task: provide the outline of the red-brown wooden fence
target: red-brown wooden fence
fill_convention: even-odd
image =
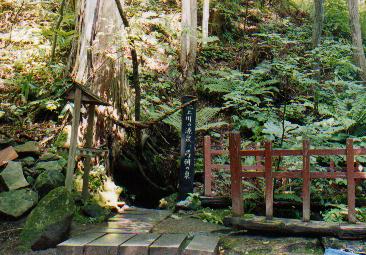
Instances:
[[[203,146],[204,150],[204,195],[208,197],[213,196],[212,188],[212,184],[214,181],[214,172],[221,169],[226,170],[230,172],[230,164],[214,164],[213,159],[215,156],[226,155],[230,154],[228,150],[220,149],[221,150],[216,149],[212,149],[212,144],[210,136],[204,136],[204,142]],[[243,166],[241,170],[262,170],[263,166],[260,161],[262,157],[256,157],[257,164],[253,166]]]
[[[241,150],[241,141],[240,134],[236,132],[232,132],[229,136],[229,151],[230,161],[231,183],[232,210],[234,215],[242,215],[244,212],[242,194],[242,178],[265,178],[265,193],[266,219],[272,219],[273,215],[273,183],[274,179],[285,178],[298,178],[303,179],[303,187],[302,191],[303,203],[303,221],[310,221],[310,183],[312,179],[329,179],[342,178],[347,179],[348,219],[350,223],[356,223],[355,210],[355,180],[360,179],[366,179],[366,172],[355,172],[355,156],[366,155],[366,148],[353,148],[353,139],[347,139],[346,148],[342,149],[311,149],[309,140],[303,140],[303,148],[296,150],[272,149],[272,142],[266,142],[263,150]],[[314,172],[310,171],[310,156],[328,156],[333,155],[346,156],[346,172],[332,170],[329,172]],[[272,157],[283,157],[285,156],[302,156],[303,160],[303,166],[301,170],[294,170],[278,172],[272,170]],[[264,157],[264,171],[248,172],[246,166],[242,166],[242,157],[249,157],[247,156]],[[211,150],[211,155],[215,154]],[[253,167],[248,168],[253,169]]]

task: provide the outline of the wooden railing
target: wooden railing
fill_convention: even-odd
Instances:
[[[230,151],[222,149],[218,150],[219,149],[212,149],[212,142],[210,136],[204,136],[204,142],[203,146],[204,150],[204,195],[208,197],[213,196],[212,188],[212,184],[214,181],[214,172],[221,169],[226,170],[230,172],[230,164],[214,164],[213,159],[215,156],[228,155]],[[262,157],[256,156],[256,165],[252,166],[243,166],[241,170],[262,170],[263,166],[260,161]]]
[[[342,178],[347,179],[348,222],[352,223],[356,223],[355,208],[355,181],[358,179],[366,179],[366,172],[355,172],[355,156],[362,155],[366,155],[366,148],[353,148],[353,139],[347,139],[346,145],[346,149],[311,149],[309,140],[303,140],[303,149],[293,150],[285,150],[281,149],[277,150],[272,149],[272,142],[266,142],[263,150],[241,150],[241,141],[240,134],[236,132],[232,132],[229,136],[229,149],[231,180],[231,187],[232,209],[233,214],[239,216],[244,214],[242,194],[242,178],[265,178],[265,195],[266,219],[272,219],[273,215],[273,201],[274,179],[283,178],[298,178],[303,179],[302,195],[303,201],[303,221],[310,221],[310,184],[312,179],[329,179]],[[314,172],[310,171],[310,156],[328,156],[335,155],[346,156],[346,172],[332,170],[328,172]],[[285,156],[301,156],[303,165],[301,170],[294,170],[278,172],[273,171],[272,157],[283,157]],[[245,169],[254,169],[251,167],[242,166],[242,157],[264,157],[264,169],[261,171],[253,171],[249,172]]]

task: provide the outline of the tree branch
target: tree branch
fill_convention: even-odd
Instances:
[[[177,108],[172,110],[168,111],[159,117],[158,118],[147,121],[141,122],[143,121],[122,121],[114,119],[113,117],[109,115],[105,115],[105,117],[109,118],[113,123],[123,128],[124,128],[145,129],[157,124],[180,110],[192,104],[197,101],[199,100],[195,99],[193,100],[183,104]],[[97,113],[102,113],[100,112],[99,112]]]

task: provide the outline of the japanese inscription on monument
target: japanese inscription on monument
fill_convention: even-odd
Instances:
[[[196,105],[197,104],[193,103],[183,108],[182,121],[181,151],[180,174],[179,191],[179,198],[182,200],[186,198],[188,193],[192,193],[193,191],[194,174],[195,140]],[[196,99],[192,96],[184,96],[182,99],[182,103],[184,104]]]

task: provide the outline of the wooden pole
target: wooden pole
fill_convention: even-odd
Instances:
[[[348,210],[348,219],[349,223],[356,223],[355,210],[355,189],[354,168],[354,156],[353,143],[353,139],[347,139],[346,149],[347,173],[347,190]]]
[[[273,186],[272,165],[272,146],[271,142],[266,142],[265,145],[265,191],[266,211],[266,219],[268,220],[272,219],[273,215]]]
[[[306,222],[310,221],[310,162],[309,149],[310,145],[309,140],[304,140],[303,143],[303,221]]]
[[[69,153],[68,159],[66,176],[65,185],[67,189],[67,190],[71,192],[73,184],[73,177],[75,165],[75,160],[77,145],[78,132],[80,119],[81,101],[81,90],[77,87],[75,91],[74,104],[73,116],[71,134]]]
[[[231,187],[232,207],[232,211],[234,216],[240,216],[244,213],[242,196],[241,173],[241,163],[240,148],[241,140],[239,132],[232,132],[229,136],[229,150],[230,160],[231,182]]]
[[[91,148],[93,144],[93,136],[94,124],[95,110],[95,106],[94,104],[90,104],[88,110],[88,120],[87,125],[86,138],[85,147],[87,148]],[[91,167],[91,156],[87,155],[85,159],[84,168],[83,180],[82,195],[83,200],[86,201],[89,197],[89,175]]]
[[[211,140],[210,136],[205,136],[204,139],[204,177],[205,179],[204,184],[205,192],[204,190],[205,196],[212,196],[212,170],[211,166],[212,162],[211,147]]]

